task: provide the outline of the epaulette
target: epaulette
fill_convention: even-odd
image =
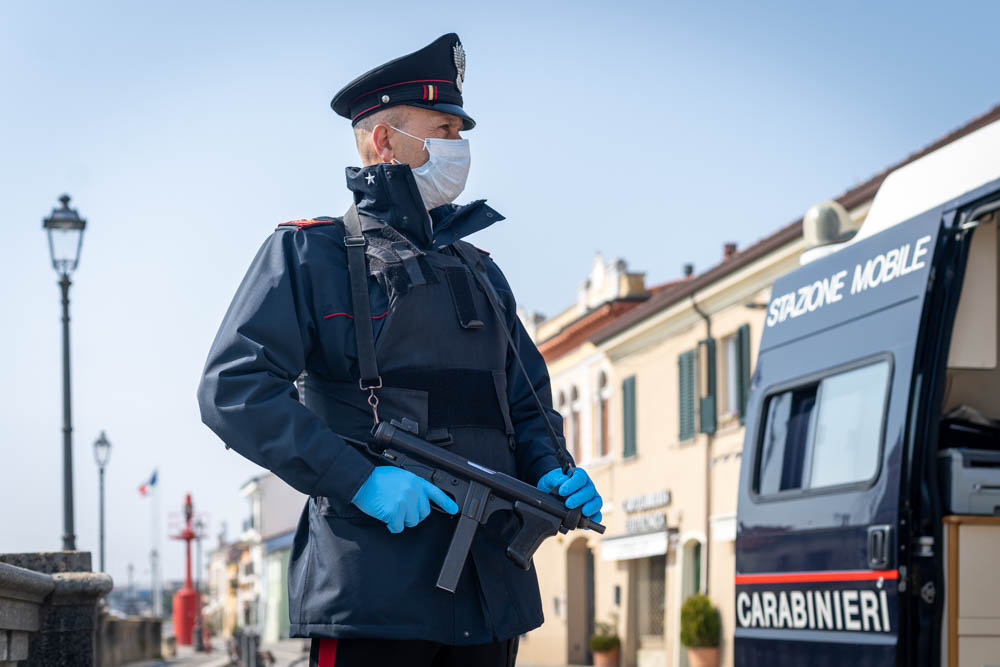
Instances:
[[[489,252],[485,250],[475,246],[472,247],[476,249],[476,250],[485,255],[488,257],[491,256]]]
[[[315,218],[313,219],[303,219],[290,221],[279,224],[275,229],[279,229],[285,227],[292,227],[299,229],[317,226],[335,224],[336,220],[332,218]]]

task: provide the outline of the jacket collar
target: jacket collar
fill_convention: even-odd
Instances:
[[[464,206],[450,204],[432,209],[429,213],[425,210],[410,167],[405,164],[378,163],[364,168],[350,167],[346,169],[347,186],[351,190],[360,213],[391,226],[411,240],[418,248],[443,247],[505,218],[486,204],[484,200],[478,200]]]

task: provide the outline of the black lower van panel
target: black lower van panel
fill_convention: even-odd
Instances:
[[[739,630],[734,645],[734,664],[738,667],[761,667],[794,666],[823,667],[884,667],[896,665],[896,636],[875,635],[870,633],[836,632],[811,632],[779,630],[761,630],[753,631]],[[793,641],[791,637],[808,635],[809,639],[804,641]]]

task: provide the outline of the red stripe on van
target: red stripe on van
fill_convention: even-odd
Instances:
[[[849,571],[830,571],[774,573],[735,575],[735,585],[774,584],[821,582],[862,581],[882,579],[893,580],[898,579],[898,570],[853,570]]]

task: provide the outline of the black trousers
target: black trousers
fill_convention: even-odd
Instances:
[[[311,643],[310,667],[475,667],[514,667],[518,645],[518,637],[509,640],[469,646],[451,646],[423,640],[348,639],[313,639]]]

